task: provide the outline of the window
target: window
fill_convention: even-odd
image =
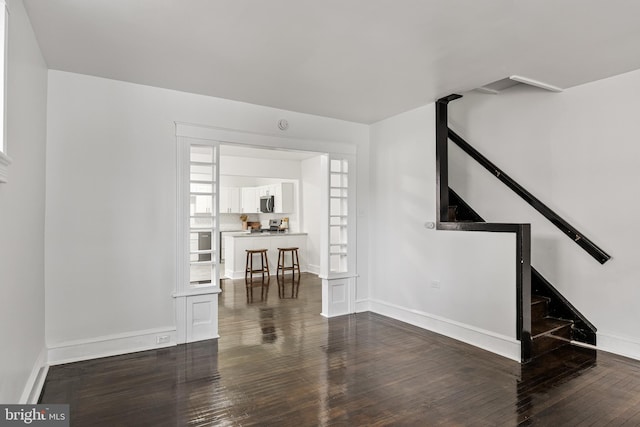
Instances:
[[[7,49],[8,19],[9,15],[5,0],[0,0],[0,59],[2,62],[0,65],[0,150],[0,183],[8,181],[8,167],[12,161],[7,154],[6,121],[6,81],[7,59]]]

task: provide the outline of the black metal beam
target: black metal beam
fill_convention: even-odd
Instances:
[[[461,97],[461,95],[453,94],[440,99],[436,103],[436,146],[437,196],[436,200],[437,208],[437,218],[436,225],[438,230],[453,230],[499,232],[510,232],[516,234],[516,291],[517,323],[516,328],[517,338],[521,343],[521,362],[528,362],[531,358],[532,345],[531,336],[531,271],[530,260],[531,252],[530,247],[531,241],[529,224],[490,223],[480,222],[448,222],[449,200],[448,173],[448,141],[451,137],[448,125],[448,103]]]
[[[516,233],[517,246],[516,267],[517,274],[516,283],[517,331],[517,338],[521,343],[521,360],[524,364],[532,359],[531,307],[531,229],[530,224],[520,224]]]
[[[611,258],[608,254],[570,224],[505,173],[493,163],[452,130],[448,128],[447,132],[448,138],[508,187],[540,213],[575,242],[600,263],[603,264]]]
[[[448,103],[456,99],[461,98],[461,95],[453,94],[439,99],[436,103],[436,184],[437,191],[436,200],[437,207],[436,218],[436,223],[445,222],[449,220],[448,214],[449,202],[448,192],[449,188],[448,181],[448,119]]]

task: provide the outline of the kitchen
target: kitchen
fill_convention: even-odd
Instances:
[[[299,247],[300,271],[319,274],[320,256],[321,188],[321,154],[310,152],[260,149],[234,145],[220,145],[219,213],[219,246],[220,278],[239,279],[244,278],[246,249],[267,249],[271,274],[275,274],[279,247]],[[190,244],[202,249],[211,244],[211,236],[201,235]],[[191,201],[196,211],[205,211],[213,207],[200,205],[196,199]],[[198,279],[192,275],[192,283]]]

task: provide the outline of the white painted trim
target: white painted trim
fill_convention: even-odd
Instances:
[[[219,294],[222,292],[221,288],[213,286],[214,287],[208,287],[201,289],[196,288],[189,290],[185,290],[180,292],[176,292],[172,293],[172,297],[177,298],[191,296],[211,294]]]
[[[322,315],[328,318],[355,313],[355,293],[356,281],[354,276],[349,278],[335,279],[322,279]]]
[[[335,279],[343,279],[356,278],[361,277],[357,274],[349,273],[348,272],[342,273],[335,273],[331,272],[328,276],[320,274],[318,275],[320,279],[334,280]]]
[[[226,144],[243,144],[257,147],[280,148],[284,149],[301,150],[321,153],[356,154],[356,147],[355,143],[344,141],[315,140],[274,134],[253,132],[235,129],[201,125],[181,122],[175,122],[176,126],[176,136],[197,139],[217,141]]]
[[[370,305],[371,311],[448,337],[480,348],[518,362],[521,362],[521,354],[520,341],[507,336],[482,329],[466,324],[421,311],[403,307],[378,300],[370,299]]]
[[[635,340],[630,338],[617,336],[605,333],[597,332],[597,349],[637,360],[640,360],[640,341]]]
[[[232,144],[268,148],[299,150],[322,153],[323,165],[323,170],[326,174],[326,180],[322,190],[322,200],[329,200],[329,157],[348,161],[349,204],[347,221],[348,227],[348,273],[329,273],[328,254],[328,241],[321,240],[322,254],[320,269],[323,282],[330,280],[349,280],[348,313],[355,313],[355,287],[357,250],[356,245],[357,213],[357,158],[357,146],[354,142],[304,139],[305,138],[254,132],[237,129],[232,129],[194,124],[175,121],[175,128],[178,147],[182,147],[183,141],[197,140],[214,144]],[[176,316],[179,330],[178,337],[181,343],[183,338],[187,338],[182,333],[180,323],[185,320],[185,313],[181,304],[176,304]],[[178,148],[178,174],[184,181],[183,161],[184,149]],[[328,239],[329,235],[328,223],[329,219],[328,204],[324,213],[325,219],[321,236]],[[178,233],[178,254],[184,253],[183,248],[185,244],[183,233]],[[177,273],[179,284],[184,274],[181,270],[181,258],[178,256],[178,264]],[[178,199],[179,203],[184,196],[181,181],[178,180]],[[323,285],[323,306],[330,306],[325,300],[327,286]],[[179,215],[185,214],[178,208],[178,224],[184,224]],[[323,308],[323,313],[329,316],[339,314],[329,312]],[[178,287],[175,292],[181,293]]]
[[[0,183],[4,183],[8,182],[8,173],[9,167],[12,163],[12,159],[0,150]]]
[[[492,89],[482,86],[484,87],[481,87],[475,88],[475,91],[485,94],[496,95],[499,93],[497,90]]]
[[[514,81],[515,81],[542,89],[554,92],[563,92],[563,89],[546,83],[535,80],[526,77],[515,75],[508,77]]]
[[[320,266],[318,265],[312,264],[308,264],[307,267],[307,272],[312,273],[316,275],[319,275],[320,273]]]
[[[176,344],[185,344],[187,340],[187,297],[176,297],[174,301],[175,301],[176,314]]]
[[[212,186],[213,206],[219,206],[219,157],[220,144],[214,140],[195,140],[189,137],[177,136],[176,141],[177,158],[176,175],[177,180],[176,233],[177,244],[176,257],[176,281],[174,291],[172,295],[176,300],[176,343],[182,343],[195,341],[190,331],[193,325],[190,317],[192,308],[189,304],[195,298],[201,298],[211,295],[217,302],[217,296],[222,290],[216,285],[192,288],[189,284],[189,275],[190,255],[189,238],[190,228],[189,223],[190,167],[191,149],[192,145],[201,145],[211,147],[214,151],[212,162],[213,171]],[[219,212],[212,213],[213,223],[211,228],[212,236],[216,236],[212,242],[213,256],[217,259],[219,244]],[[213,263],[212,284],[219,284],[220,270],[220,265],[217,261]],[[216,308],[216,320],[211,324],[213,335],[208,335],[205,339],[218,337],[217,322],[217,305]],[[176,134],[179,134],[176,123]]]
[[[157,328],[126,333],[103,336],[90,339],[70,341],[51,346],[48,351],[48,360],[50,365],[55,365],[123,354],[174,346],[176,345],[176,327],[167,327],[165,328]],[[160,335],[169,335],[169,342],[161,344],[156,344],[156,337]]]
[[[19,401],[20,404],[36,404],[41,392],[48,369],[47,360],[47,351],[46,347],[43,347],[34,364]]]
[[[370,301],[367,299],[363,300],[357,300],[355,303],[355,312],[358,313],[364,312],[371,311],[370,305]]]

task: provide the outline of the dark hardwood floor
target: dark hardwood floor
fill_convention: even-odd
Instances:
[[[52,367],[41,397],[41,403],[70,403],[72,426],[308,426],[325,425],[348,426],[514,426],[518,425],[555,426],[640,426],[640,362],[604,353],[566,347],[525,366],[476,348],[379,315],[366,313],[325,320],[321,315],[320,281],[314,276],[304,273],[297,298],[291,298],[289,283],[281,300],[273,278],[266,301],[260,301],[260,288],[254,289],[254,301],[248,304],[243,281],[226,281],[220,300],[220,339]]]

